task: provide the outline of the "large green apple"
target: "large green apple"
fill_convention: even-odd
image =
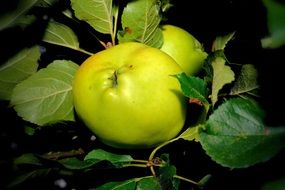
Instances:
[[[75,76],[73,86],[74,104],[77,114],[102,142],[108,145],[119,148],[146,148],[153,147],[174,137],[179,133],[184,125],[186,108],[186,101],[181,91],[179,82],[173,75],[183,72],[181,68],[170,56],[156,48],[150,47],[141,43],[133,42],[126,42],[112,47],[97,53],[88,58],[80,67]]]
[[[162,31],[164,42],[161,48],[160,49],[168,54],[181,66],[185,73],[191,76],[197,74],[197,73],[201,68],[203,64],[203,62],[207,56],[207,54],[203,49],[203,48],[201,44],[195,37],[185,30],[179,27],[172,25],[163,25],[162,30]]]

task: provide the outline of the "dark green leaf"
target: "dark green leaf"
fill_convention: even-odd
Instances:
[[[39,169],[31,171],[21,175],[15,176],[11,182],[9,183],[7,188],[12,188],[28,180],[33,179],[37,177],[41,177],[40,176],[44,177],[48,175],[53,169],[49,168],[47,169],[43,168],[45,169]]]
[[[59,1],[60,0],[39,0],[37,4],[36,5],[40,7],[50,7]]]
[[[6,28],[14,26],[18,19],[20,18],[28,12],[38,1],[39,0],[19,0],[18,2],[17,0],[17,5],[15,9],[11,11],[8,12],[0,13],[0,31]],[[5,1],[1,1],[0,5],[1,7],[5,7],[5,3],[8,3]],[[3,10],[5,9],[0,9]]]
[[[78,170],[86,169],[91,167],[100,162],[102,160],[94,160],[96,159],[90,160],[81,160],[77,158],[73,157],[69,158],[66,158],[59,160],[59,163],[63,165],[65,167],[69,169]]]
[[[179,185],[179,181],[177,181],[174,177],[175,174],[176,176],[176,168],[175,166],[170,164],[170,161],[169,154],[162,154],[160,158],[163,160],[163,166],[159,168],[158,172],[157,179],[158,180],[160,184],[162,189],[166,189],[173,190],[178,189]]]
[[[0,99],[9,100],[11,99],[12,92],[14,88],[17,84],[36,72],[38,67],[38,61],[40,57],[40,51],[38,46],[33,46],[35,47],[24,49],[11,58],[4,64],[0,66]]]
[[[262,186],[261,190],[284,190],[285,184],[285,177],[272,181],[268,182]]]
[[[262,39],[261,41],[263,48],[276,48],[280,47],[285,44],[285,21],[284,23],[285,17],[285,7],[284,3],[278,2],[278,0],[263,0],[263,2],[267,9],[267,25],[269,30],[270,36]]]
[[[241,72],[233,87],[230,92],[230,95],[238,95],[244,93],[248,93],[253,91],[257,89],[258,88],[257,75],[258,75],[257,71],[253,65],[249,64],[246,64],[242,66]]]
[[[188,76],[184,73],[180,73],[182,74],[178,74],[174,76],[179,80],[183,94],[191,99],[196,99],[200,100],[203,104],[209,104],[206,98],[208,92],[207,89],[205,82],[201,79],[197,77],[192,76]]]
[[[123,165],[133,161],[133,158],[131,156],[127,155],[123,155],[115,154],[105,151],[101,149],[96,149],[91,151],[85,156],[84,160],[82,160],[75,158],[66,158],[59,161],[59,162],[67,168],[70,169],[86,169],[91,167],[103,161],[107,161],[113,165],[114,166],[118,168],[122,167]]]
[[[117,182],[109,182],[97,188],[91,189],[89,190],[163,190],[157,180],[152,176],[146,176],[148,177],[134,178],[129,180]]]
[[[159,48],[162,46],[163,42],[162,32],[159,26],[161,20],[160,11],[160,5],[157,0],[135,0],[137,1],[132,1],[127,4],[123,11],[122,17],[122,23],[123,31],[120,31],[118,37],[119,43],[130,41],[134,41],[139,42],[146,44],[150,46]]]
[[[28,126],[24,126],[25,134],[29,135],[30,136],[34,135],[35,133],[35,128]]]
[[[108,152],[101,149],[91,150],[85,157],[84,160],[93,160],[108,161],[112,163],[114,165],[118,166],[124,163],[127,163],[133,161],[133,158],[131,156],[127,155],[121,155]]]
[[[109,182],[97,188],[91,189],[92,190],[136,190],[136,187],[137,179],[130,179],[132,180],[128,180],[120,182]]]
[[[197,77],[192,76],[188,76],[184,73],[182,73],[175,76],[175,77],[179,80],[182,91],[184,95],[185,96],[189,98],[189,103],[192,104],[196,104],[200,106],[203,106],[203,109],[198,120],[197,119],[197,123],[202,123],[204,122],[208,112],[210,105],[207,99],[208,93],[207,84],[201,79]]]
[[[165,153],[160,156],[161,161],[160,162],[164,165],[165,165],[169,166],[170,164],[169,154]]]
[[[74,119],[73,99],[72,92],[72,84],[74,75],[79,66],[71,61],[60,60],[56,60],[47,67],[40,70],[36,73],[20,83],[15,87],[12,94],[11,103],[14,107],[18,114],[20,116],[25,120],[39,125],[43,125],[63,120],[68,121],[73,121]]]
[[[266,161],[273,156],[284,147],[285,128],[265,128],[263,122],[264,113],[257,103],[249,99],[235,98],[227,101],[215,110],[205,125],[205,129],[200,131],[199,136],[200,142],[203,148],[212,159],[221,165],[232,168],[238,168],[247,167],[263,161]]]
[[[151,177],[147,178],[143,178],[137,182],[136,190],[162,190],[161,187],[161,186],[157,180],[155,179],[157,178]]]
[[[176,173],[176,167],[172,165],[166,165],[160,168],[159,169],[158,175],[159,174],[157,178],[160,184],[162,189],[176,190],[176,185],[177,185],[175,181],[174,176]]]
[[[205,176],[198,182],[198,186],[201,188],[203,188],[208,182],[212,176],[209,174]]]
[[[24,29],[29,26],[37,20],[35,19],[37,19],[35,15],[24,15],[22,16],[14,22],[14,25],[16,25],[22,28],[23,29]]]
[[[234,73],[229,66],[225,65],[225,59],[221,57],[216,57],[211,64],[212,64],[213,72],[212,90],[211,99],[213,107],[218,100],[218,95],[219,91],[223,88],[224,85],[231,83],[235,79],[235,75]]]
[[[71,4],[72,8],[75,12],[75,16],[79,19],[83,21],[85,21],[90,25],[97,31],[106,34],[113,34],[113,9],[112,0],[71,0]]]
[[[34,165],[41,165],[40,160],[39,161],[38,157],[31,153],[27,153],[25,154],[24,154],[18,157],[14,160],[14,164],[17,165],[27,164]]]

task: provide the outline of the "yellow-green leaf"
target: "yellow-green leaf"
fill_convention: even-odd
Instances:
[[[54,21],[50,21],[46,29],[43,39],[45,42],[49,43],[66,47],[74,49],[78,49],[79,47],[79,43],[76,35],[72,30],[72,29],[65,25]]]
[[[90,25],[97,31],[106,34],[112,34],[113,32],[113,11],[112,0],[71,0],[71,6],[75,13],[75,16],[79,19],[83,21],[85,21]]]
[[[120,43],[131,41],[135,41],[140,42],[146,44],[150,46],[160,48],[163,43],[162,30],[158,27],[160,23],[161,19],[160,10],[160,4],[155,0],[138,0],[136,1],[132,1],[124,8],[122,16],[122,23],[123,31],[120,31],[118,37]]]
[[[40,56],[40,51],[38,46],[35,46],[31,48],[26,48],[21,51],[11,58],[4,64],[0,66],[0,99],[6,100],[10,100],[12,92],[14,88],[17,84],[25,79],[37,71],[38,65],[38,60]]]
[[[47,124],[65,120],[70,121],[74,120],[73,100],[72,91],[72,83],[74,75],[76,71],[79,66],[71,61],[61,60],[57,60],[47,66],[47,68],[42,69],[17,85],[14,89],[12,94],[11,103],[16,111],[23,119],[41,126]]]
[[[199,126],[191,127],[190,127],[183,132],[183,133],[178,136],[178,138],[183,139],[189,141],[193,141],[194,139],[197,143],[199,140],[199,127],[201,126],[197,125]]]
[[[213,107],[214,105],[218,100],[218,95],[219,91],[223,88],[224,85],[231,83],[235,79],[235,75],[234,73],[229,66],[225,65],[225,59],[221,57],[216,57],[211,64],[212,64],[213,72],[212,90],[211,99]]]

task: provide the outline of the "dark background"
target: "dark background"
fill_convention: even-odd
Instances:
[[[225,35],[231,32],[235,31],[235,38],[228,43],[225,53],[230,62],[242,64],[254,64],[259,73],[259,81],[261,89],[261,102],[265,110],[267,110],[266,121],[269,125],[280,125],[284,124],[284,119],[285,113],[284,109],[283,93],[282,93],[284,77],[283,76],[284,70],[282,66],[283,61],[282,56],[282,52],[284,55],[284,46],[277,49],[263,49],[260,43],[260,39],[269,35],[267,27],[267,13],[262,1],[256,0],[247,1],[243,0],[219,0],[215,1],[207,0],[192,1],[187,7],[183,1],[174,1],[175,6],[168,11],[168,22],[178,25],[186,29],[204,44],[205,50],[209,52],[215,37]]]
[[[179,26],[189,31],[203,44],[206,51],[210,51],[212,43],[216,37],[236,31],[235,37],[228,45],[225,52],[230,62],[242,64],[254,64],[259,71],[260,95],[260,102],[266,113],[265,123],[274,127],[284,125],[285,120],[283,91],[284,85],[282,61],[281,57],[284,52],[284,47],[272,50],[261,48],[260,39],[268,35],[266,16],[266,10],[261,1],[255,0],[221,0],[171,1],[174,6],[166,13],[167,23]],[[13,110],[7,107],[9,102],[0,102],[1,125],[0,132],[0,175],[0,189],[18,174],[13,171],[12,159],[26,152],[41,153],[82,148],[87,151],[97,147],[104,147],[100,142],[89,141],[92,134],[81,124],[59,124],[59,126],[41,129],[32,137],[25,134],[23,127],[28,124],[18,118]],[[177,168],[177,174],[196,180],[209,173],[213,176],[205,188],[210,190],[243,189],[260,189],[263,184],[269,181],[284,177],[285,173],[281,168],[285,168],[284,162],[285,158],[283,151],[267,162],[243,169],[231,169],[222,167],[211,160],[204,152],[198,143],[179,141],[161,150],[169,153],[171,161]],[[47,20],[42,16],[46,15],[50,18],[55,17],[68,24],[79,34],[82,46],[88,50],[95,52],[101,48],[99,44],[92,36],[91,30],[85,30],[89,26],[82,24],[74,24],[55,13],[61,9],[60,5],[51,10],[32,10],[40,17],[39,21],[25,31],[13,28],[0,32],[0,61],[3,62],[24,46],[31,45],[38,42],[46,25]],[[145,169],[126,169],[122,171],[113,170],[109,171],[103,170],[82,173],[78,172],[73,176],[62,176],[56,171],[51,172],[47,177],[41,177],[27,182],[16,189],[61,189],[54,184],[55,180],[62,178],[68,183],[64,189],[85,189],[109,180],[117,180],[129,176],[133,177],[134,172],[137,176],[148,174]],[[87,56],[73,51],[42,44],[46,48],[46,52],[41,59],[41,68],[55,59],[71,59],[77,62],[82,62]],[[128,152],[146,160],[151,150]],[[195,187],[183,182],[181,189],[190,189]],[[105,146],[106,150],[117,151]],[[77,139],[71,139],[76,135]]]

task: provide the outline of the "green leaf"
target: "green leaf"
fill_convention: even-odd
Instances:
[[[18,2],[17,0],[17,5],[15,9],[8,12],[1,13],[0,18],[0,31],[6,28],[8,28],[14,26],[18,19],[22,17],[24,15],[36,4],[38,0],[19,0]],[[1,6],[5,7],[5,3],[8,3],[5,1],[1,1],[0,6],[3,7]]]
[[[198,120],[196,121],[199,123],[203,123],[207,116],[207,115],[210,105],[207,99],[208,93],[206,82],[201,79],[197,77],[192,76],[188,76],[184,73],[180,73],[182,74],[177,74],[175,77],[179,80],[182,91],[184,95],[185,96],[189,98],[189,103],[194,103],[202,106],[203,104],[203,109]]]
[[[190,127],[187,129],[176,138],[183,139],[188,141],[192,141],[195,140],[197,143],[199,140],[199,132],[198,134],[200,126],[200,125],[193,127]]]
[[[262,186],[261,190],[284,190],[285,184],[285,177],[281,177],[283,178],[277,179],[273,181],[268,182]]]
[[[159,183],[158,182],[153,176],[146,176],[148,177],[135,178],[128,180],[117,182],[109,182],[97,188],[91,189],[92,190],[162,190]]]
[[[219,91],[223,88],[224,85],[231,83],[235,79],[235,75],[234,73],[229,66],[225,65],[225,59],[221,57],[216,57],[211,64],[212,64],[213,72],[212,90],[211,99],[213,108],[215,104],[218,100],[218,95]]]
[[[92,54],[93,53],[87,52],[79,47],[79,44],[78,39],[76,35],[73,31],[72,29],[65,25],[54,21],[50,21],[45,31],[45,33],[43,37],[43,41],[52,44],[65,47],[78,51],[80,51],[87,54],[92,55]]]
[[[28,180],[34,179],[38,177],[46,177],[49,173],[53,171],[53,169],[49,168],[45,168],[43,169],[37,169],[30,172],[29,172],[19,175],[14,176],[12,180],[8,185],[7,188],[9,189],[14,187]]]
[[[212,51],[224,50],[227,44],[234,36],[235,32],[231,32],[233,33],[229,33],[228,35],[222,36],[217,37],[214,42],[212,46]]]
[[[203,78],[205,82],[208,86],[212,85],[213,79],[213,69],[212,62],[214,62],[215,61],[217,57],[219,57],[226,60],[226,56],[225,55],[224,50],[216,50],[218,51],[210,52],[208,55],[203,66],[203,70],[205,71],[205,74]]]
[[[115,154],[105,151],[101,149],[96,149],[91,151],[85,156],[84,160],[82,160],[75,158],[66,158],[59,161],[63,166],[69,169],[86,169],[93,166],[98,163],[99,163],[103,161],[107,161],[117,168],[119,168],[123,166],[123,165],[132,161],[133,161],[133,158],[131,156],[127,155],[123,155]]]
[[[242,66],[241,72],[236,81],[230,92],[230,95],[238,95],[244,93],[250,93],[250,92],[255,90],[259,87],[258,85],[257,76],[258,78],[258,73],[254,66],[255,65],[248,64],[246,64]]]
[[[50,7],[56,3],[60,1],[58,0],[39,0],[37,4],[36,5],[40,7]]]
[[[176,173],[176,167],[169,164],[159,168],[159,174],[157,178],[160,184],[162,189],[168,189],[175,190],[177,186],[177,184],[174,178],[174,176]]]
[[[41,126],[42,125],[59,121],[73,121],[74,119],[73,101],[72,92],[72,84],[74,75],[79,66],[71,61],[61,60],[57,60],[52,63],[48,65],[48,67],[40,70],[36,73],[20,83],[15,87],[12,94],[11,103],[14,107],[17,112],[23,119]]]
[[[85,21],[90,25],[97,31],[106,34],[113,34],[113,11],[112,0],[71,0],[71,4],[72,8],[75,12],[75,16],[79,19],[83,21]]]
[[[73,15],[73,11],[71,9],[67,9],[63,11],[62,10],[62,14],[66,16],[66,17],[70,19],[74,19]]]
[[[191,99],[197,99],[202,102],[202,103],[207,105],[209,104],[206,98],[206,97],[208,93],[207,89],[206,84],[203,80],[197,77],[192,76],[188,76],[184,73],[183,73],[175,75],[175,77],[179,80],[181,87],[182,91],[184,95],[185,96],[190,98]]]
[[[25,153],[27,154],[23,154],[15,159],[14,162],[15,165],[29,164],[30,165],[39,165],[37,166],[41,165],[40,161],[34,154],[30,153]]]
[[[149,178],[144,178],[138,181],[137,183],[136,190],[162,190],[161,186],[157,180],[156,178],[152,177],[147,177]]]
[[[127,42],[130,41],[134,41],[146,44],[150,46],[159,48],[162,46],[163,42],[162,32],[159,26],[161,20],[160,11],[160,5],[157,0],[135,0],[137,1],[132,1],[127,4],[123,11],[122,18],[121,16],[122,21],[122,25],[123,31],[118,32],[118,37],[119,43]]]
[[[222,166],[233,168],[241,168],[250,166],[260,162],[267,161],[284,147],[285,128],[265,128],[263,122],[264,113],[257,103],[248,99],[235,98],[228,100],[216,109],[204,126],[205,130],[200,130],[199,137],[202,147],[211,158]]]
[[[103,161],[108,161],[112,163],[113,165],[117,166],[122,164],[123,163],[127,163],[133,161],[133,158],[129,155],[121,155],[108,152],[101,149],[91,150],[85,157],[84,160],[94,160],[92,159]]]
[[[173,4],[170,3],[171,0],[161,0],[161,8],[162,12],[167,12],[172,6],[173,8]]]
[[[197,185],[202,189],[208,182],[211,178],[213,176],[209,174],[205,176],[200,180],[199,181]]]
[[[94,160],[96,159],[90,160],[81,160],[77,158],[73,157],[69,158],[65,158],[58,161],[61,164],[66,168],[74,170],[80,170],[89,168],[100,162],[102,160]]]
[[[30,136],[33,136],[35,133],[36,129],[30,126],[24,126],[25,135],[26,134]]]
[[[37,71],[38,65],[38,61],[40,57],[40,51],[38,46],[33,46],[35,47],[24,49],[11,58],[4,64],[0,66],[0,99],[6,100],[10,100],[14,87],[20,82],[22,81]]]
[[[79,47],[79,43],[76,35],[72,30],[72,29],[65,25],[54,21],[50,21],[46,29],[43,39],[43,41],[53,44],[71,48],[74,49],[78,49]]]
[[[137,179],[130,179],[132,180],[128,180],[119,182],[109,182],[97,188],[91,189],[92,190],[136,190],[136,185]]]
[[[24,29],[29,26],[37,20],[35,19],[37,19],[35,15],[23,15],[14,22],[14,25],[16,25],[22,28],[23,29]]]
[[[264,48],[276,48],[280,47],[285,44],[285,21],[284,23],[285,17],[285,7],[284,3],[279,2],[276,0],[263,0],[263,2],[267,10],[267,24],[270,35],[271,36],[266,37],[261,40],[262,46]]]

